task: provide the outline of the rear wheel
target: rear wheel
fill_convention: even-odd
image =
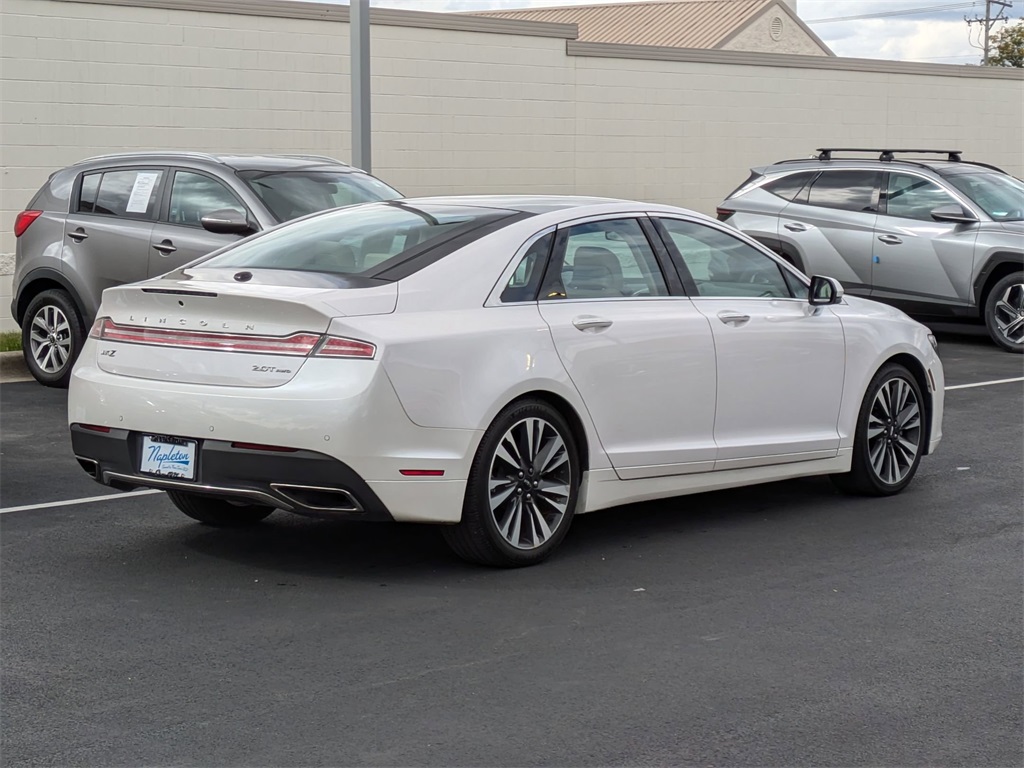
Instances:
[[[37,381],[47,386],[64,388],[68,385],[73,365],[84,343],[85,331],[75,303],[67,292],[59,289],[43,291],[31,301],[22,320],[22,349],[28,369]]]
[[[444,538],[457,555],[469,561],[491,566],[516,567],[536,564],[547,558],[565,537],[574,514],[580,482],[580,469],[576,443],[568,423],[556,409],[542,401],[528,400],[513,404],[500,413],[485,433],[473,462],[467,486],[461,523],[441,528]]]
[[[919,385],[910,372],[901,365],[890,363],[879,370],[868,387],[858,418],[851,469],[848,473],[832,476],[833,482],[843,491],[863,495],[884,496],[899,493],[910,483],[917,471],[925,441],[925,421],[924,402]]]
[[[205,496],[183,491],[167,491],[167,495],[175,506],[187,516],[204,524],[219,527],[241,527],[257,524],[275,511],[273,507],[236,502],[221,498]]]
[[[985,308],[984,318],[989,333],[994,342],[1006,351],[1018,353],[1024,352],[1024,273],[1018,272],[1006,276],[996,283],[988,295]]]

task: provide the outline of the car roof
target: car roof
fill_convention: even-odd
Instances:
[[[401,199],[401,203],[407,205],[456,205],[476,207],[496,208],[536,214],[601,205],[618,204],[634,207],[646,204],[628,200],[588,196],[552,195],[480,195],[436,196]]]
[[[115,153],[86,158],[74,164],[75,167],[134,163],[187,163],[191,165],[207,165],[226,166],[234,170],[263,170],[268,171],[315,170],[362,173],[360,169],[348,165],[332,157],[308,154],[279,154],[212,153],[168,150],[152,150]]]

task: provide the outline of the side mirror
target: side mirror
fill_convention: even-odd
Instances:
[[[979,220],[975,215],[965,210],[958,204],[949,204],[937,208],[931,211],[931,216],[935,221],[961,223],[974,223]]]
[[[816,275],[811,278],[808,299],[811,306],[822,306],[839,304],[843,298],[844,290],[840,282],[834,278]]]
[[[251,234],[255,229],[243,212],[233,209],[222,209],[210,213],[202,217],[200,221],[204,229],[213,233],[245,235]]]

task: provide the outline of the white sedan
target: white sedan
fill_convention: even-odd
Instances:
[[[843,490],[880,496],[902,491],[941,438],[943,371],[927,328],[882,304],[844,296],[840,284],[826,277],[809,279],[752,240],[707,217],[676,207],[596,198],[496,196],[432,198],[375,203],[316,214],[239,242],[164,277],[107,290],[70,385],[69,416],[74,451],[84,469],[105,486],[162,488],[185,515],[217,527],[256,524],[277,508],[305,515],[441,524],[446,541],[465,559],[498,566],[532,565],[548,556],[564,538],[574,515],[626,503],[810,475],[830,475]]]

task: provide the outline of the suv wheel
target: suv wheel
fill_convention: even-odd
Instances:
[[[35,379],[46,386],[63,388],[68,385],[73,365],[83,345],[85,334],[82,320],[74,303],[69,294],[62,290],[55,289],[42,292],[31,301],[22,320],[22,348],[28,369]]]
[[[1018,272],[1006,276],[996,283],[987,298],[984,315],[985,322],[990,335],[997,345],[1007,351],[1019,353],[1024,352],[1024,273]]]

